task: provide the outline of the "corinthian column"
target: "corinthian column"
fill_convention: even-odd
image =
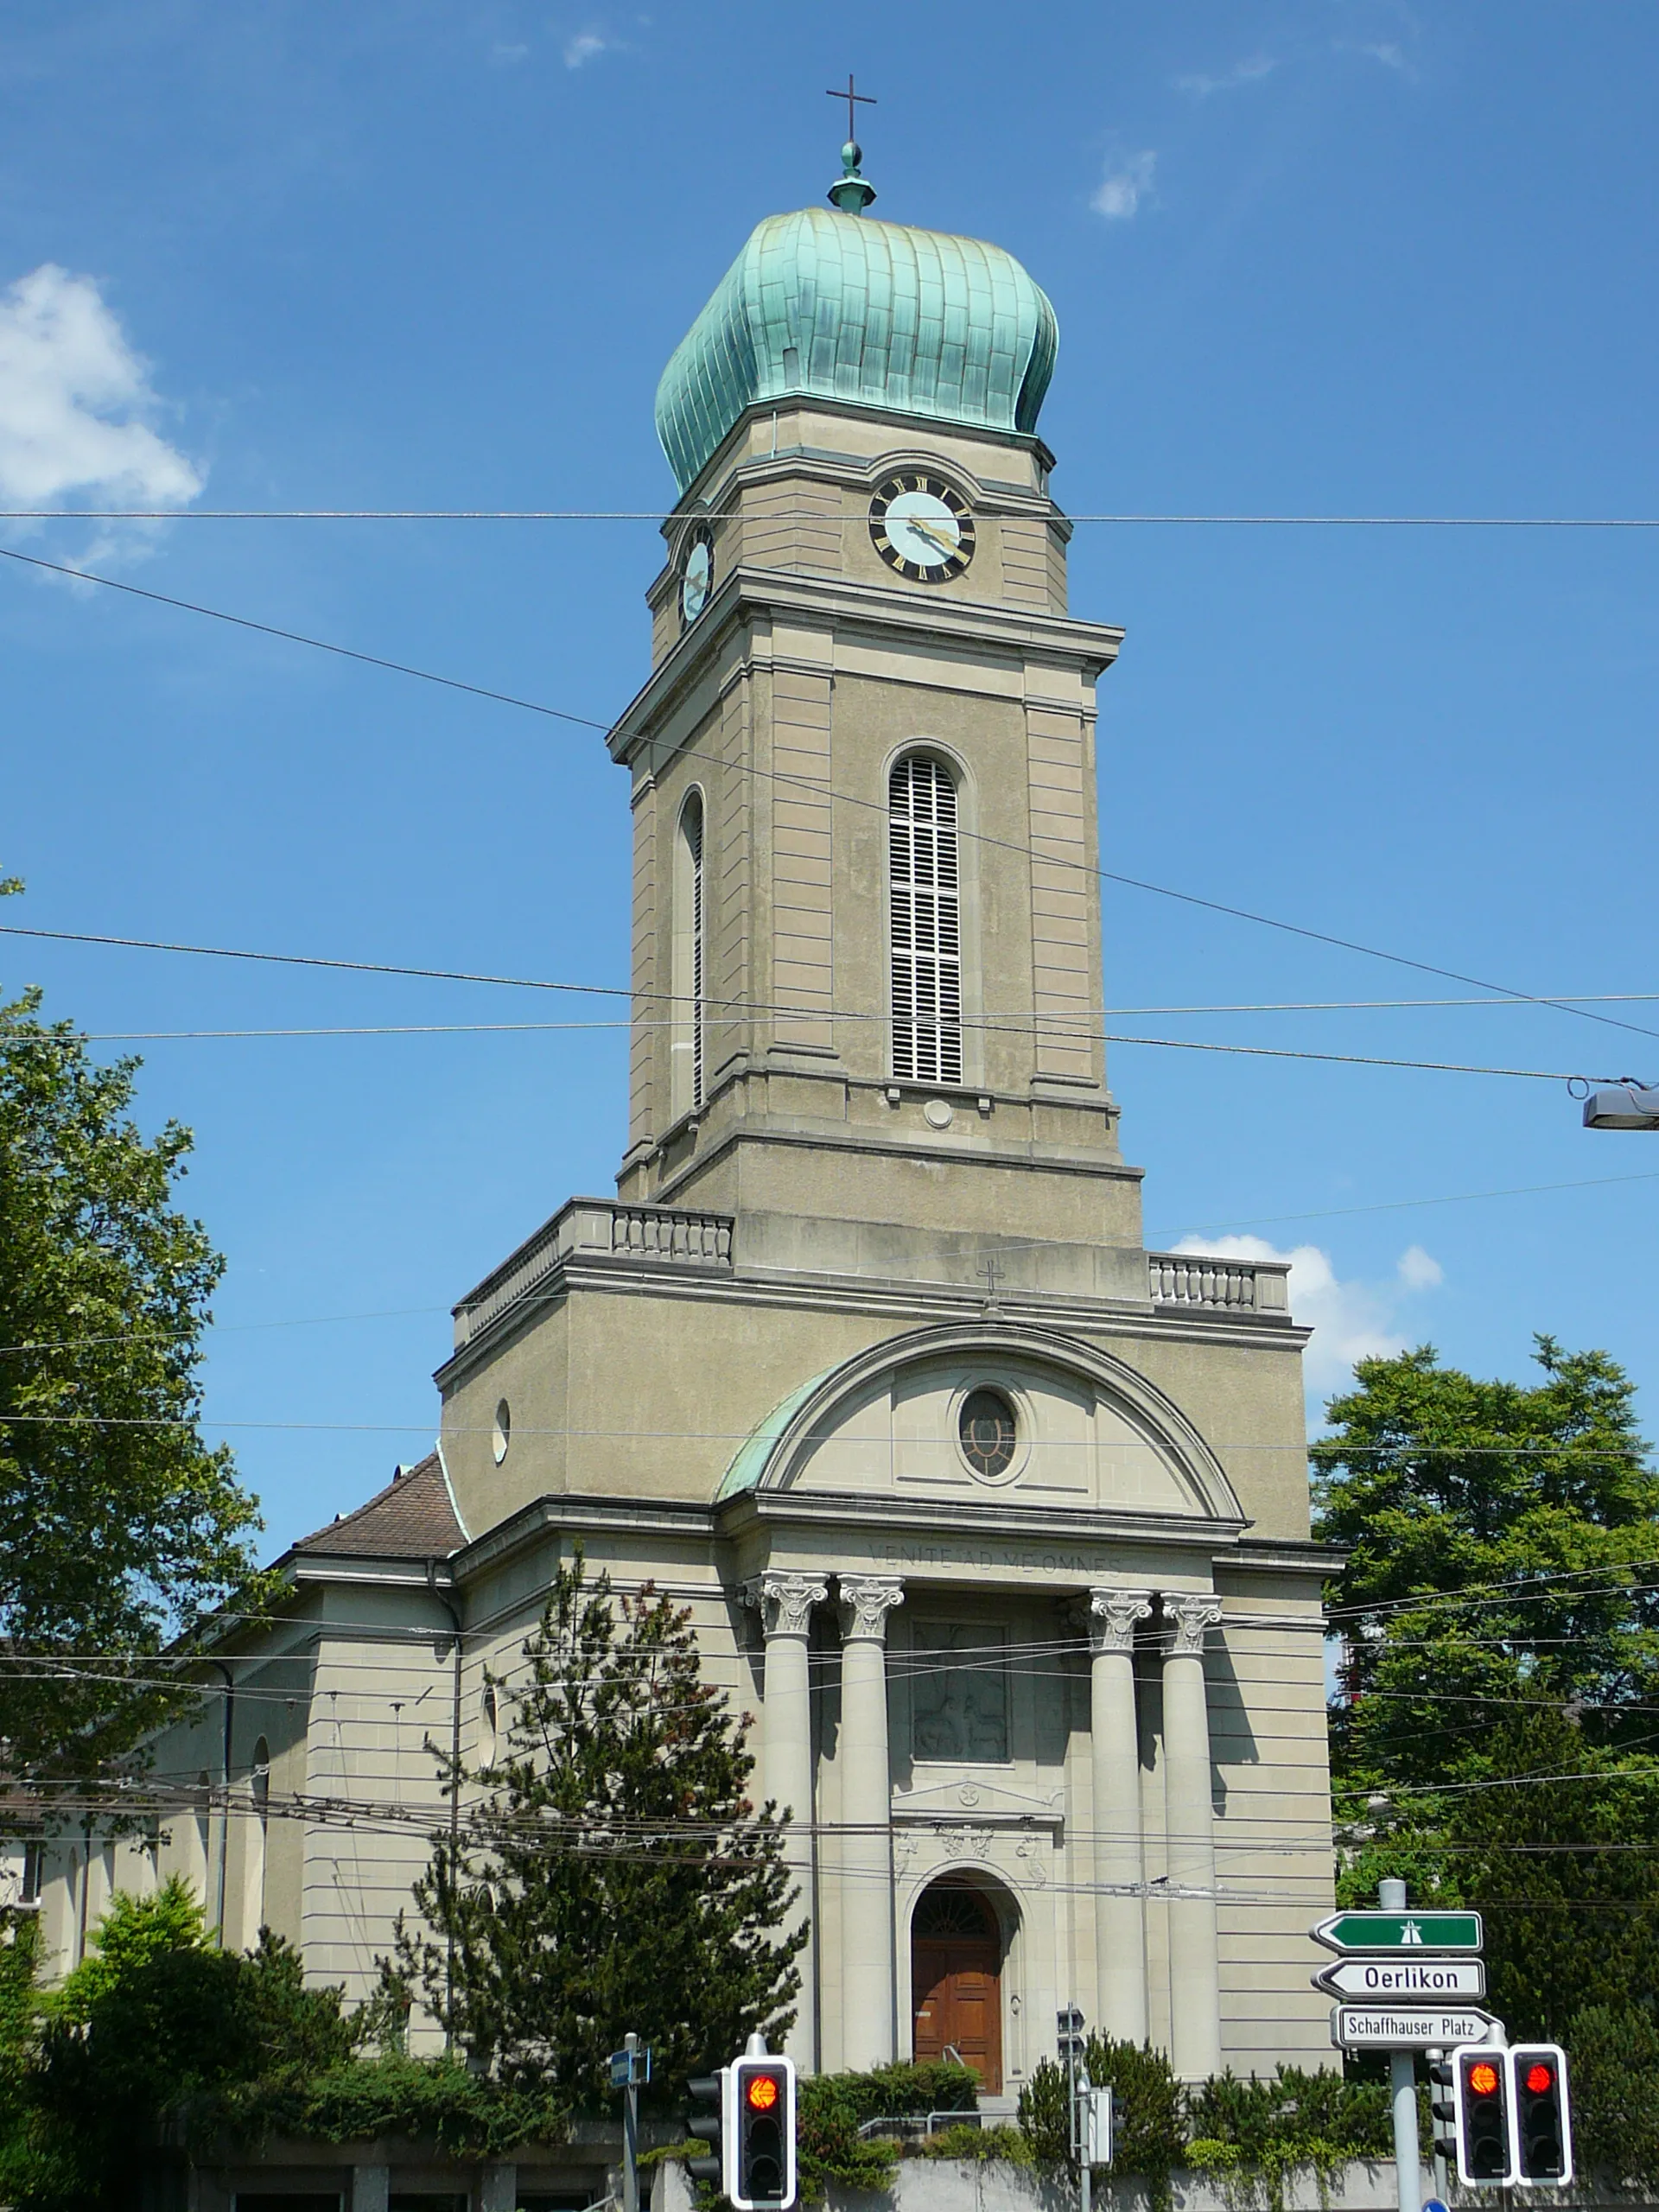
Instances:
[[[885,1650],[887,1615],[903,1601],[902,1583],[889,1577],[842,1576],[838,1580],[842,1646],[840,1764],[842,1773],[842,1918],[843,1932],[843,2066],[857,2071],[893,2058],[893,1926],[890,1846],[891,1784]]]
[[[1101,2030],[1108,2036],[1141,2044],[1147,2034],[1142,1816],[1134,1654],[1135,1629],[1153,1613],[1150,1592],[1096,1588],[1090,1592],[1086,1621],[1091,1656],[1090,1699],[1097,1987]]]
[[[806,2069],[815,2068],[816,1941],[811,1931],[814,1803],[809,1648],[811,1610],[828,1598],[827,1581],[807,1573],[767,1571],[743,1586],[744,1599],[760,1611],[765,1642],[761,1730],[761,1764],[764,1794],[792,1816],[784,1853],[798,1891],[787,1926],[808,1928],[809,1940],[798,1960],[802,1986],[796,2024],[787,2039],[789,2055]]]
[[[1205,2078],[1221,2068],[1219,1980],[1209,1726],[1203,1654],[1205,1635],[1221,1619],[1221,1600],[1205,1593],[1164,1597],[1164,1610],[1170,1624],[1165,1647],[1163,1691],[1167,1845],[1172,2063],[1177,2075],[1188,2081]]]

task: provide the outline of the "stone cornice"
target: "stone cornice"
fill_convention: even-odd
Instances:
[[[566,1295],[584,1291],[610,1295],[690,1298],[748,1307],[859,1313],[877,1318],[924,1322],[982,1319],[985,1300],[983,1287],[954,1287],[849,1275],[804,1282],[779,1274],[734,1273],[716,1277],[688,1270],[673,1274],[643,1262],[582,1255],[568,1260],[549,1275],[534,1299],[510,1308],[434,1371],[440,1389],[454,1387],[525,1330],[533,1326]],[[1299,1352],[1313,1332],[1280,1317],[1199,1308],[1151,1310],[1150,1306],[1004,1289],[998,1294],[1001,1320],[1115,1338]]]
[[[1189,1548],[1229,1559],[1249,1522],[1097,1508],[1060,1508],[1048,1503],[1019,1506],[1016,1491],[1001,1491],[995,1501],[910,1499],[887,1492],[859,1494],[788,1490],[744,1491],[718,1510],[721,1531],[736,1537],[759,1524],[778,1533],[791,1529],[842,1531],[867,1528],[872,1535],[932,1533],[948,1543],[971,1544],[1002,1540],[1055,1549],[1077,1546],[1122,1548],[1127,1544]]]
[[[779,613],[825,628],[976,646],[1018,662],[1031,655],[1073,664],[1091,681],[1114,661],[1125,634],[1122,628],[995,602],[921,598],[842,576],[741,565],[730,571],[714,592],[701,618],[677,640],[613,726],[606,740],[613,758],[625,762],[673,709],[684,690],[704,674],[735,624],[749,611]]]

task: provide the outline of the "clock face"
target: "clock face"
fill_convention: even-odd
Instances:
[[[688,626],[700,614],[710,594],[713,569],[713,540],[707,528],[700,526],[692,535],[682,561],[679,597],[683,622]]]
[[[893,569],[914,582],[939,582],[959,576],[971,562],[975,549],[975,525],[966,501],[950,485],[923,472],[905,472],[882,483],[871,502],[869,524],[873,541],[880,557]]]

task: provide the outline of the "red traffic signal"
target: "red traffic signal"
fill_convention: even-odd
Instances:
[[[1565,2053],[1554,2045],[1518,2045],[1509,2054],[1514,2081],[1514,2120],[1517,2178],[1524,2183],[1563,2186],[1573,2178]]]
[[[788,2057],[746,2054],[730,2068],[735,2139],[728,2154],[730,2174],[726,2193],[736,2212],[785,2212],[797,2200],[795,2068]]]
[[[1463,2046],[1452,2053],[1453,2094],[1458,2174],[1465,2185],[1503,2186],[1516,2178],[1510,2113],[1510,2077],[1505,2052],[1480,2046]]]

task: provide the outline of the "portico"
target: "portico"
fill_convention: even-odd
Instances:
[[[1205,1645],[1221,1633],[1222,1602],[1212,1592],[1099,1586],[1066,1593],[1017,1574],[975,1574],[969,1605],[960,1578],[776,1570],[755,1579],[762,1605],[764,1793],[792,1811],[804,1872],[813,1858],[839,1891],[840,2051],[821,2063],[864,2067],[914,2055],[914,2015],[924,1992],[906,1988],[911,1917],[943,1875],[967,1892],[988,1883],[1001,1890],[1027,1981],[1039,1959],[1062,1964],[1056,1897],[1092,1900],[1093,1958],[1033,1996],[1082,2000],[1090,2022],[1111,2036],[1142,2042],[1154,2012],[1166,2023],[1177,2069],[1195,2080],[1221,2068],[1220,1957]],[[1086,1665],[1086,1757],[1049,1763],[1060,1786],[1030,1794],[1014,1778],[1042,1762],[1020,1738],[1035,1717],[1036,1699],[1010,1698],[1010,1669],[1021,1667],[1082,1714]],[[1166,1924],[1166,1980],[1154,2006],[1147,1936],[1149,1856],[1160,1869],[1151,1894]],[[1014,1641],[987,1625],[1000,1609],[1052,1632]],[[814,2021],[804,2014],[792,2045],[799,2063],[820,2063]],[[889,1648],[888,1624],[907,1603],[924,1628]],[[1006,2044],[1017,2068],[1024,1993],[1016,1986]],[[831,1765],[837,1818],[824,1820],[819,1789],[821,1761]],[[808,1687],[813,1611],[820,1611],[817,1694]],[[1165,1773],[1154,1806],[1143,1788],[1143,1756]]]

